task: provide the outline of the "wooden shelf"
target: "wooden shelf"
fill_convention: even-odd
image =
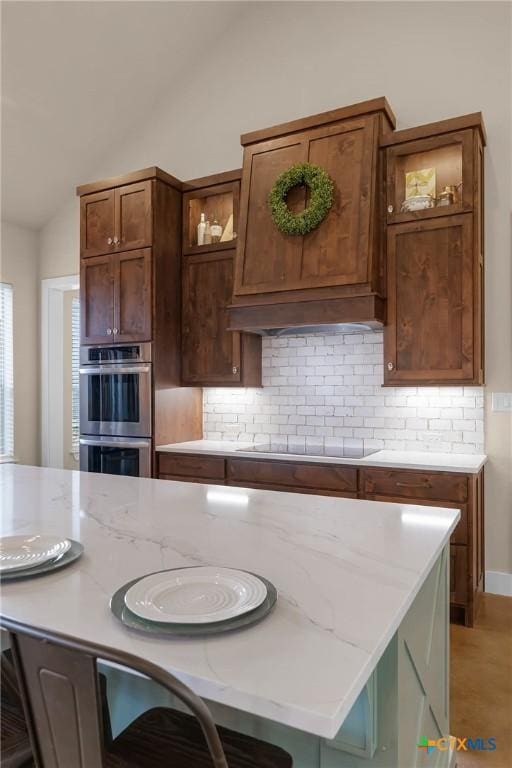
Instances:
[[[238,223],[238,182],[231,182],[208,187],[187,192],[183,197],[183,254],[205,253],[233,248],[236,237],[236,227]],[[202,212],[212,225],[215,219],[222,227],[223,233],[229,224],[233,231],[233,237],[229,240],[221,240],[203,245],[197,245],[197,229]]]

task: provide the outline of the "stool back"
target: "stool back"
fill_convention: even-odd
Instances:
[[[159,667],[139,657],[94,643],[32,627],[0,616],[0,625],[10,633],[12,652],[36,762],[42,768],[104,768],[105,741],[97,664],[98,660],[113,662],[143,674],[161,685],[185,704],[198,720],[205,738],[214,768],[228,768],[223,748],[213,719],[206,705],[194,692],[171,674]]]

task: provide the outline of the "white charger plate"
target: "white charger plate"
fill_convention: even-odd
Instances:
[[[162,623],[197,624],[206,624],[221,621],[245,614],[257,608],[267,598],[267,587],[259,578],[247,572],[234,569],[204,566],[179,569],[152,574],[137,581],[125,594],[125,604],[130,611],[141,618]]]
[[[71,541],[62,537],[34,535],[32,536],[9,536],[0,538],[0,573],[13,572],[23,570],[37,566],[61,556],[71,548]]]

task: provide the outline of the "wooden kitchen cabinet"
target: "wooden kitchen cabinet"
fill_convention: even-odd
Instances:
[[[91,257],[111,252],[113,247],[113,241],[115,226],[115,190],[107,189],[84,196],[80,200],[80,251],[82,257]]]
[[[387,252],[387,322],[384,338],[384,384],[393,386],[425,385],[484,384],[483,287],[484,283],[483,236],[483,151],[485,137],[481,116],[477,114],[398,132],[386,138]],[[429,207],[419,210],[405,210],[411,203],[411,175],[431,179],[415,189],[420,192],[430,189]],[[442,197],[447,186],[452,197]]]
[[[448,215],[471,210],[478,204],[477,189],[473,183],[475,174],[474,159],[473,130],[469,128],[461,131],[452,131],[411,141],[394,143],[387,151],[386,170],[387,224]],[[433,194],[433,206],[422,210],[406,211],[406,174],[421,173],[428,169],[432,172],[429,184]],[[451,187],[454,197],[452,203],[440,205],[441,196],[446,187]],[[419,195],[422,190],[419,186],[416,191]],[[396,140],[397,133],[392,139]]]
[[[468,480],[466,475],[460,475],[453,473],[441,473],[423,472],[412,470],[369,468],[361,471],[361,489],[365,495],[374,494],[414,498],[424,500],[448,500],[456,502],[466,502],[468,497]]]
[[[231,309],[231,327],[239,329],[266,328],[321,322],[363,321],[378,325],[384,321],[383,285],[379,235],[379,138],[394,125],[394,118],[384,98],[353,106],[243,136],[244,158],[233,303]],[[331,210],[317,228],[304,236],[282,234],[274,223],[268,205],[268,196],[278,176],[295,164],[307,162],[323,167],[334,182],[334,200]],[[291,210],[298,213],[308,205],[307,189],[297,187],[290,191],[287,201]]]
[[[235,170],[189,181],[184,184],[183,205],[183,253],[188,254],[213,252],[235,248],[238,230],[240,187],[241,170]],[[222,235],[220,241],[209,243],[198,244],[198,228],[202,212],[211,225],[215,220],[222,228]]]
[[[80,236],[81,258],[133,249],[138,249],[152,245],[152,184],[150,179],[139,182],[81,195],[80,202],[81,219]]]
[[[188,482],[198,482],[220,484],[224,484],[225,480],[226,467],[226,463],[225,459],[221,457],[205,456],[159,452],[158,455],[158,477],[161,479],[171,479],[180,480]]]
[[[109,255],[81,259],[80,270],[80,282],[81,340],[82,344],[99,344],[111,342],[113,337],[114,319],[114,264],[113,257]]]
[[[184,384],[200,386],[261,386],[261,340],[259,336],[229,330],[228,308],[231,302],[233,287],[234,255],[233,242],[195,246],[195,232],[201,210],[206,209],[209,216],[211,211],[222,223],[234,213],[235,227],[238,217],[238,200],[241,171],[234,171],[185,183],[187,191],[184,195],[183,212],[182,305],[182,380]],[[230,246],[230,250],[225,250],[226,245]]]
[[[240,458],[227,458],[227,484],[238,486],[247,486],[266,489],[337,496],[352,498],[357,498],[357,470],[353,468],[331,464],[292,462],[283,461]]]
[[[152,241],[152,186],[151,181],[147,180],[138,183],[121,186],[115,190],[115,226],[114,243],[116,251],[124,251],[130,249],[139,249],[151,245]]]
[[[388,226],[387,254],[388,260],[388,324],[385,331],[385,383],[391,385],[397,384],[482,383],[480,355],[474,344],[475,314],[481,314],[476,302],[473,242],[473,218],[471,214],[431,219]]]
[[[227,308],[232,296],[234,253],[222,250],[220,253],[188,256],[184,259],[182,280],[183,292],[182,373],[183,382],[187,384],[220,386],[261,386],[261,338],[251,334],[245,334],[228,330],[229,321]]]
[[[152,333],[151,321],[152,303],[151,278],[152,274],[151,255],[151,248],[140,250],[133,250],[124,252],[111,257],[115,260],[114,275],[114,302],[115,338],[116,342],[137,341],[147,341],[151,339]]]
[[[468,601],[468,551],[466,546],[451,544],[450,547],[450,600],[451,604],[458,607],[466,605]]]
[[[81,259],[81,338],[83,344],[92,344],[146,341],[151,341],[151,249]]]

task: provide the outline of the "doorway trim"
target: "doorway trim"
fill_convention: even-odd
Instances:
[[[42,279],[41,285],[41,466],[62,468],[64,464],[63,417],[63,388],[64,366],[63,343],[64,292],[79,289],[79,275],[71,275],[62,277]]]

